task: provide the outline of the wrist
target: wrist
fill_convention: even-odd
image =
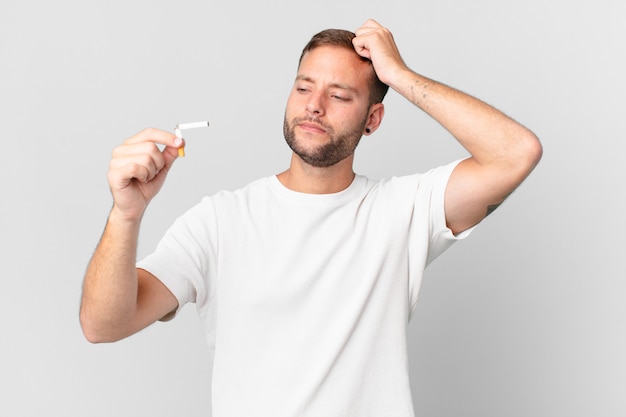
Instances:
[[[398,65],[394,67],[389,69],[383,74],[377,74],[382,82],[386,84],[391,88],[401,93],[401,90],[408,80],[414,78],[416,74],[409,68],[403,65]]]
[[[145,210],[125,210],[114,204],[111,209],[109,215],[108,222],[114,224],[122,226],[126,228],[138,228],[142,220],[143,216]]]

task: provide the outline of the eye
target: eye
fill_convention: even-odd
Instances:
[[[308,88],[304,86],[296,86],[295,88],[297,92],[301,93],[305,93],[309,91],[309,88]]]
[[[342,95],[332,94],[331,97],[332,98],[335,100],[343,102],[346,102],[350,100],[348,97],[340,96]]]

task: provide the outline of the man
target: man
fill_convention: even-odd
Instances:
[[[415,304],[425,266],[496,208],[529,174],[542,156],[541,144],[530,131],[483,102],[415,73],[404,64],[389,30],[370,19],[355,33],[332,30],[318,33],[304,49],[285,111],[284,134],[293,152],[289,169],[277,175],[259,180],[242,189],[205,198],[174,223],[155,252],[137,265],[135,257],[140,222],[146,207],[159,190],[183,143],[170,133],[152,129],[142,131],[114,150],[108,177],[114,200],[107,225],[85,276],[80,322],[88,341],[107,342],[123,339],[158,320],[169,320],[186,302],[196,302],[213,354],[213,416],[225,416],[413,416],[407,366],[406,325]],[[362,135],[369,135],[378,129],[384,115],[382,100],[389,86],[443,125],[472,156],[425,173],[375,182],[353,172],[354,151]]]

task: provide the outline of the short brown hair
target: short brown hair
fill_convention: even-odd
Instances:
[[[313,36],[309,42],[305,46],[301,54],[299,61],[299,66],[306,53],[318,47],[328,45],[342,47],[353,51],[362,60],[371,63],[371,60],[357,54],[354,48],[352,41],[356,35],[350,31],[338,29],[328,29],[320,32]],[[381,103],[387,93],[389,86],[380,81],[372,65],[372,76],[370,82],[370,93],[369,98],[370,104]]]

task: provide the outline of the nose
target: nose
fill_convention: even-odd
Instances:
[[[317,92],[313,92],[309,94],[308,99],[306,103],[306,110],[309,115],[320,116],[324,114],[324,107],[323,98],[321,94]]]

